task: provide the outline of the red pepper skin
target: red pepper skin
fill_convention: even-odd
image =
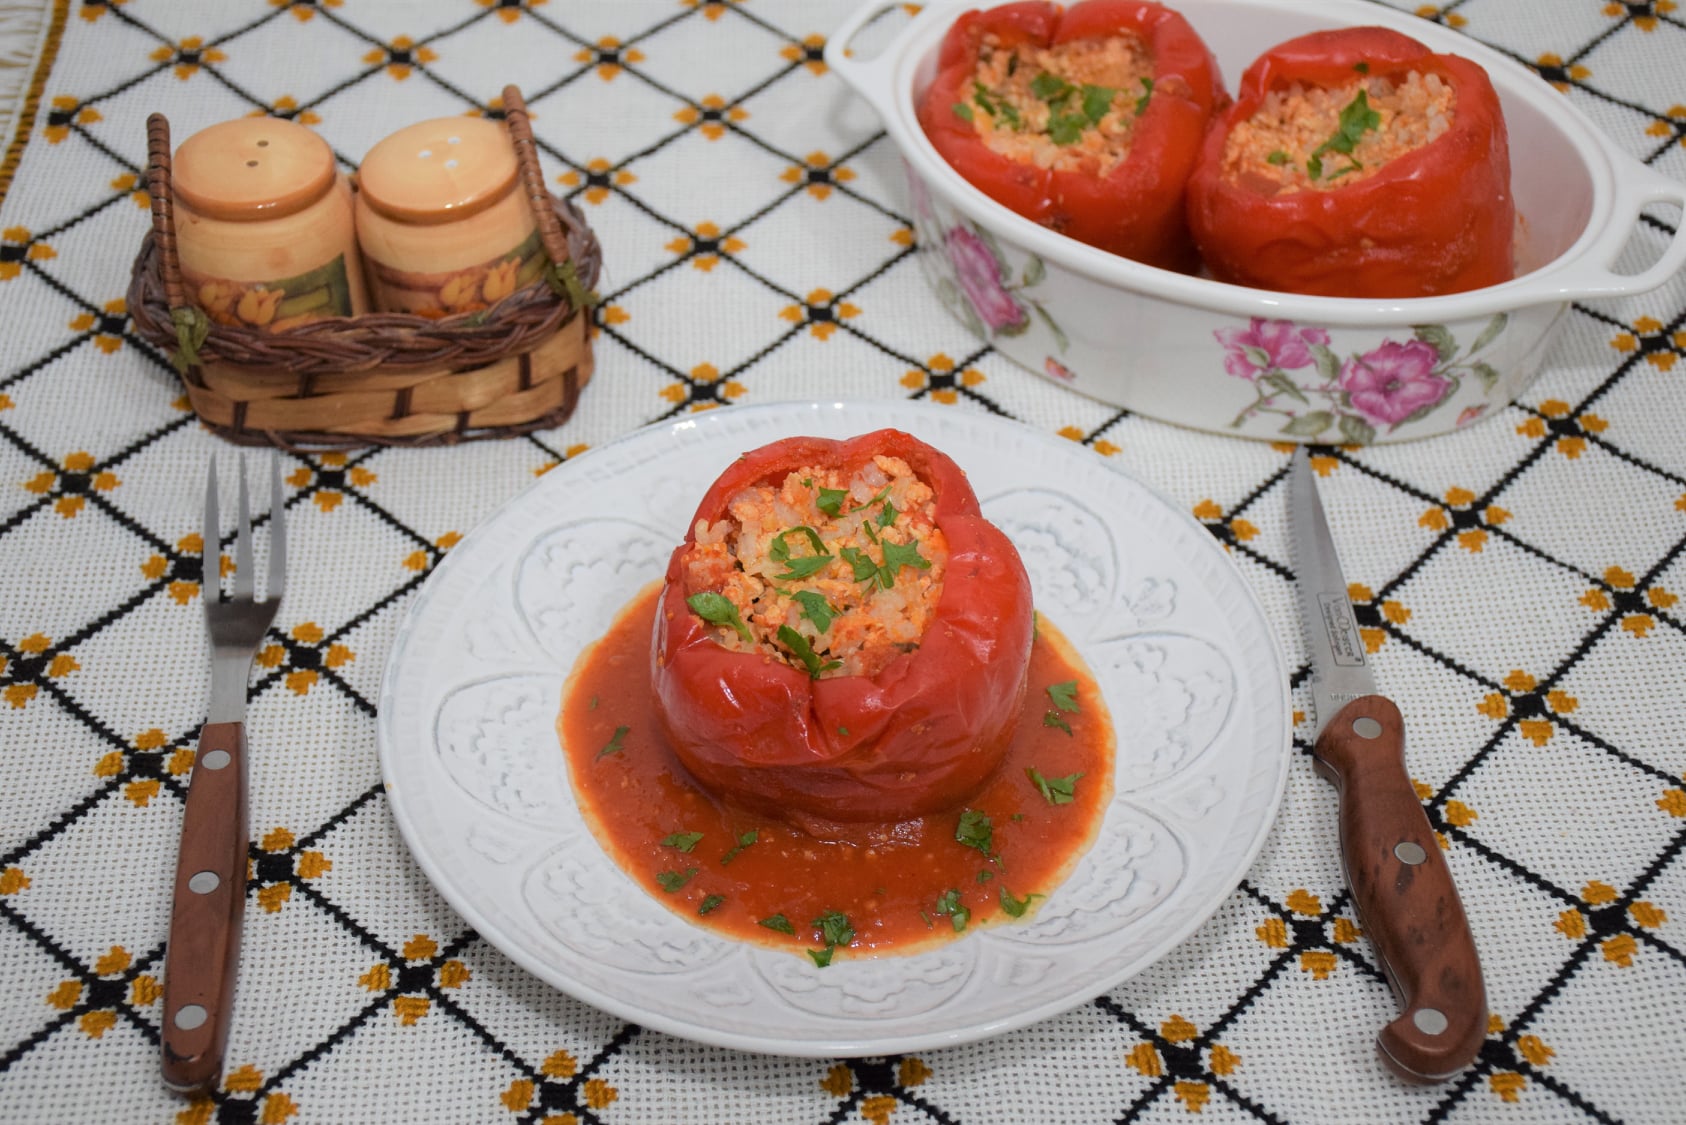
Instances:
[[[939,72],[919,104],[918,119],[937,151],[969,182],[1012,211],[1075,239],[1119,255],[1164,268],[1192,272],[1199,265],[1184,217],[1184,188],[1209,120],[1225,98],[1216,62],[1204,42],[1180,14],[1147,0],[1085,0],[1064,11],[1053,3],[1026,2],[962,14],[948,32],[939,55]],[[1154,87],[1145,112],[1136,124],[1127,158],[1103,178],[1074,171],[1053,171],[1021,163],[991,151],[968,122],[954,114],[953,105],[969,103],[982,37],[992,33],[1006,46],[1054,46],[1081,39],[1133,34],[1147,45],[1154,60]]]
[[[1205,262],[1216,279],[1274,291],[1367,298],[1408,298],[1460,292],[1505,282],[1513,276],[1514,201],[1511,195],[1507,132],[1496,92],[1482,67],[1455,55],[1435,54],[1418,41],[1384,28],[1358,27],[1310,34],[1281,44],[1256,60],[1243,77],[1236,101],[1214,124],[1189,185],[1189,220]],[[1336,86],[1349,82],[1362,62],[1372,75],[1435,74],[1454,88],[1452,127],[1431,143],[1396,157],[1370,177],[1330,190],[1287,191],[1272,195],[1223,174],[1223,149],[1232,127],[1251,116],[1271,89],[1289,85]]]
[[[652,663],[656,713],[678,758],[705,787],[726,800],[762,811],[835,822],[904,820],[960,804],[989,778],[1007,750],[1024,697],[1033,626],[1030,581],[1014,546],[985,518],[962,470],[947,456],[901,431],[883,430],[842,441],[805,437],[784,439],[744,455],[726,470],[700,501],[685,540],[672,554],[654,628]],[[757,482],[777,482],[801,466],[861,464],[876,454],[900,457],[934,490],[934,524],[945,536],[949,553],[943,588],[919,648],[897,657],[876,676],[809,677],[805,671],[760,655],[730,651],[711,637],[711,628],[689,609],[684,562],[698,519],[718,520],[732,495]]]

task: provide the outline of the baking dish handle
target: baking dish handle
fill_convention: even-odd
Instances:
[[[1563,295],[1572,298],[1624,297],[1658,288],[1686,266],[1686,183],[1674,180],[1623,154],[1615,160],[1616,186],[1612,222],[1588,253],[1588,263],[1562,280]],[[1670,203],[1682,210],[1672,237],[1657,261],[1636,274],[1616,273],[1610,268],[1625,248],[1641,219],[1642,208],[1655,203]]]
[[[862,61],[851,56],[851,44],[861,31],[885,12],[903,5],[897,0],[865,0],[827,39],[823,53],[826,64],[872,107],[883,122],[888,123],[894,115],[893,72],[895,63],[900,54],[899,46],[930,8],[929,4],[904,27],[891,43],[870,60]]]

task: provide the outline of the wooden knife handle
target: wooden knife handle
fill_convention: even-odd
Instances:
[[[185,804],[168,939],[163,990],[162,1071],[165,1084],[179,1093],[209,1092],[219,1079],[232,1012],[245,902],[248,845],[245,734],[242,722],[204,724]]]
[[[1377,1035],[1381,1058],[1400,1078],[1426,1084],[1450,1078],[1473,1060],[1485,1040],[1488,1016],[1482,974],[1473,938],[1446,861],[1404,766],[1404,724],[1397,706],[1378,694],[1349,701],[1326,726],[1314,748],[1320,771],[1338,787],[1341,857],[1359,916],[1404,1011]]]

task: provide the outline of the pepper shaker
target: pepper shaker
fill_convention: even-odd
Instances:
[[[352,316],[368,309],[356,239],[349,178],[337,171],[332,150],[322,138],[302,125],[276,118],[256,117],[223,122],[198,131],[180,145],[174,157],[171,180],[181,273],[191,299],[215,322],[263,331],[276,331],[326,317]]]
[[[399,130],[376,144],[367,154],[357,174],[356,224],[374,305],[384,311],[407,312],[435,318],[483,310],[537,278],[548,262],[529,200],[520,189],[516,151],[503,125],[488,119],[455,117],[424,121]]]

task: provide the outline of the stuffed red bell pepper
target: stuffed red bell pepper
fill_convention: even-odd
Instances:
[[[1224,96],[1212,53],[1180,14],[1147,0],[1086,0],[1064,10],[1052,3],[1024,2],[962,14],[944,38],[936,77],[919,104],[919,120],[936,149],[963,177],[1002,205],[1051,229],[1114,253],[1165,268],[1192,271],[1197,264],[1184,216],[1184,189],[1207,125]]]
[[[1217,279],[1272,290],[1332,296],[1407,298],[1459,292],[1504,282],[1513,276],[1514,203],[1510,187],[1507,133],[1496,92],[1482,67],[1458,56],[1434,53],[1414,39],[1384,28],[1360,27],[1310,34],[1281,44],[1260,57],[1243,76],[1237,99],[1212,128],[1189,186],[1189,219],[1204,260]]]
[[[883,430],[842,441],[796,436],[750,452],[732,464],[703,496],[685,540],[672,554],[655,624],[652,658],[657,715],[679,759],[705,786],[724,798],[757,808],[831,821],[902,820],[960,803],[988,778],[1007,749],[1022,705],[1032,637],[1032,602],[1028,576],[1010,540],[984,517],[963,471],[947,456],[899,430]]]

